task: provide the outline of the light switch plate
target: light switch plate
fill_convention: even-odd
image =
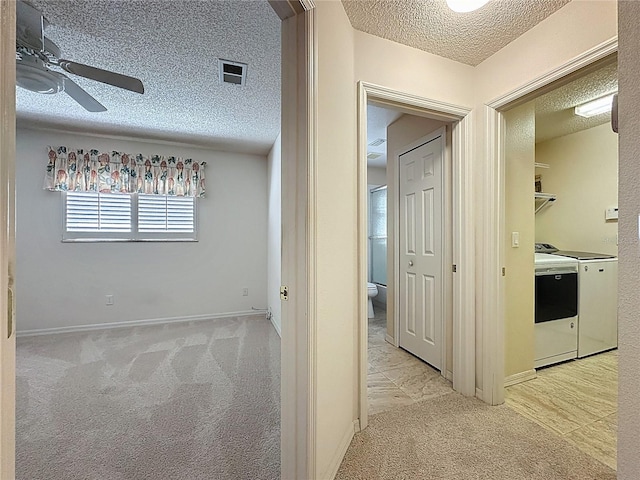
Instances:
[[[519,232],[512,232],[512,246],[513,248],[517,248],[520,246],[519,241]]]

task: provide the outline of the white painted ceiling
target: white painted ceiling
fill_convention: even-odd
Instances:
[[[572,0],[490,0],[488,4],[473,12],[465,13],[456,13],[449,9],[445,0],[341,0],[352,25],[355,29],[463,63],[475,66],[496,52]]]
[[[617,91],[618,87],[617,76],[617,62],[603,67],[596,71],[581,77],[571,82],[535,99],[536,144],[538,143],[594,127],[610,121],[610,112],[589,118],[584,118],[573,114],[576,106]]]
[[[369,104],[367,107],[367,154],[380,155],[375,158],[368,158],[367,163],[368,167],[381,168],[386,168],[387,158],[387,127],[403,114],[398,111]],[[370,145],[374,141],[377,145]],[[383,140],[382,144],[379,140]]]
[[[222,150],[240,151],[265,154],[269,150],[280,130],[280,20],[266,1],[246,0],[241,1],[121,0],[31,0],[31,4],[42,11],[51,24],[45,34],[61,48],[63,58],[140,78],[145,85],[145,93],[141,95],[69,74],[72,79],[107,107],[108,112],[88,113],[65,94],[43,95],[17,88],[17,107],[19,126],[47,124],[78,131],[107,133],[200,144]],[[218,77],[218,58],[248,63],[246,87],[222,84]]]

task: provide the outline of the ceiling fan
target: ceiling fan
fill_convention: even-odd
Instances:
[[[17,22],[16,37],[16,82],[18,86],[37,93],[53,94],[61,92],[66,93],[88,111],[93,112],[100,112],[108,110],[102,104],[64,74],[48,67],[58,67],[69,73],[142,94],[145,88],[139,79],[67,60],[61,58],[60,49],[43,34],[49,23],[39,11],[27,3],[19,0],[16,5]]]

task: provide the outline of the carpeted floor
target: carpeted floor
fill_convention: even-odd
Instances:
[[[17,479],[22,480],[144,480],[280,479],[280,342],[272,326],[262,315],[157,326],[125,328],[78,334],[64,334],[19,338],[17,353]]]
[[[613,480],[617,477],[613,470],[582,452],[559,437],[514,412],[506,406],[492,407],[474,399],[452,393],[434,399],[371,416],[369,427],[354,437],[335,480],[415,480],[419,479],[438,480]]]

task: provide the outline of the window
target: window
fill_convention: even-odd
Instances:
[[[369,233],[370,260],[369,281],[375,283],[386,286],[387,280],[387,186],[381,186],[370,191],[370,201],[369,206],[370,210]]]
[[[196,221],[196,201],[194,197],[136,194],[131,195],[90,192],[67,192],[63,195],[64,211],[63,241],[144,241],[197,240]]]

